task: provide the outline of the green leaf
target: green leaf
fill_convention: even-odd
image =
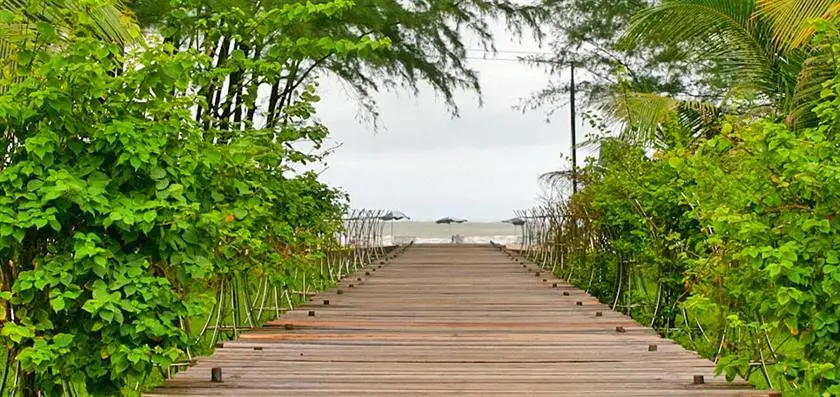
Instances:
[[[19,343],[25,338],[29,339],[34,337],[34,333],[31,328],[20,325],[13,322],[7,322],[3,324],[3,327],[0,333],[0,335],[6,336],[14,342]]]
[[[679,157],[675,156],[668,159],[668,163],[671,167],[676,168],[678,169],[682,167],[684,163],[684,160]]]
[[[60,333],[56,334],[53,338],[53,342],[59,347],[69,347],[72,343],[74,339],[74,336],[70,334]]]
[[[82,307],[83,310],[93,314],[94,313],[101,307],[101,302],[98,301],[94,299],[92,299],[85,302]]]
[[[49,42],[53,42],[56,38],[56,31],[50,23],[42,22],[37,22],[36,27],[37,31],[43,36],[42,38]]]
[[[99,312],[99,316],[104,320],[107,322],[111,322],[114,318],[114,312],[109,310],[103,310]]]
[[[93,284],[92,291],[92,295],[95,300],[104,301],[108,300],[110,296],[107,285],[103,280],[95,280]]]
[[[140,361],[144,356],[144,354],[140,352],[134,351],[132,351],[128,353],[127,358],[131,363],[136,363]]]
[[[5,24],[9,24],[13,22],[15,17],[14,13],[8,10],[4,9],[0,9],[0,22],[4,23]]]
[[[32,60],[34,56],[32,52],[28,50],[23,50],[25,51],[20,51],[17,55],[18,64],[22,66],[28,66]],[[44,156],[40,156],[38,157],[42,157]]]
[[[151,171],[150,175],[153,179],[158,180],[163,178],[166,177],[166,171],[163,169],[159,167],[153,167]]]
[[[48,284],[48,280],[43,277],[38,277],[33,283],[36,289],[41,290],[43,290],[46,285]]]
[[[94,257],[94,263],[99,266],[103,267],[107,266],[108,261],[107,258],[101,255],[97,255],[99,256]]]
[[[50,304],[53,309],[55,312],[59,312],[63,310],[65,308],[65,304],[64,297],[60,295],[57,295],[50,298]]]
[[[840,257],[838,256],[838,252],[834,250],[828,250],[825,255],[826,263],[837,265],[835,264],[840,264]]]
[[[106,276],[108,272],[108,270],[106,266],[98,264],[99,263],[94,262],[94,266],[92,268],[93,271],[96,276],[102,278]]]
[[[101,330],[106,324],[105,322],[99,321],[94,320],[90,330],[95,332]]]
[[[233,212],[237,219],[241,219],[240,220],[244,218],[248,215],[248,211],[244,209],[240,208],[236,208]]]
[[[48,220],[43,218],[41,218],[33,220],[34,225],[39,229],[44,228],[49,222]]]
[[[12,234],[18,243],[22,243],[22,242],[25,237],[25,231],[21,229],[14,229],[14,230]]]
[[[185,242],[196,245],[198,244],[198,237],[196,233],[194,228],[190,228],[185,230],[182,234],[182,237]]]
[[[108,48],[104,47],[97,47],[93,50],[96,55],[97,59],[102,60],[109,56],[111,54]]]
[[[147,222],[152,222],[157,218],[157,214],[155,210],[150,210],[146,212],[145,212],[143,216],[143,220]]]
[[[781,274],[782,268],[780,264],[776,263],[772,263],[767,265],[766,269],[771,277],[775,277]]]
[[[39,189],[45,184],[42,180],[34,179],[27,183],[27,188],[30,192],[34,192]]]

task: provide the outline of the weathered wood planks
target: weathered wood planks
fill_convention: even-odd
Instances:
[[[197,365],[171,379],[148,396],[346,396],[427,395],[654,396],[768,396],[768,392],[754,390],[743,382],[731,384],[713,376],[713,364],[609,308],[588,295],[529,264],[516,263],[490,246],[443,246],[414,246],[388,265],[375,264],[343,280],[336,289],[315,295],[308,304],[216,350],[213,356],[199,359]],[[211,368],[222,368],[222,383],[211,382]],[[695,384],[697,376],[702,376],[703,384]]]

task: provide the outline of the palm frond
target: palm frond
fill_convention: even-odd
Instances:
[[[794,128],[806,127],[819,122],[812,111],[814,104],[821,100],[821,92],[826,82],[834,78],[838,69],[838,60],[831,49],[819,46],[813,46],[812,55],[803,61],[801,70],[797,77],[796,91],[790,100],[789,112],[786,120],[789,125]]]
[[[840,11],[836,0],[756,0],[756,11],[772,23],[773,31],[773,39],[776,45],[784,49],[797,48],[807,42],[814,33],[813,29],[810,24],[811,20],[818,18],[827,18]]]
[[[7,59],[16,53],[16,46],[9,41],[9,35],[19,35],[29,29],[34,30],[39,23],[47,24],[60,33],[66,31],[82,22],[75,18],[79,15],[86,15],[86,23],[91,34],[103,40],[124,45],[135,42],[140,39],[139,29],[131,23],[131,17],[123,11],[119,3],[103,5],[92,5],[88,2],[79,0],[43,0],[39,1],[23,0],[0,0],[0,11],[18,17],[12,22],[0,22],[0,55],[0,59]]]
[[[544,173],[539,176],[540,181],[556,187],[563,186],[567,184],[571,184],[574,174],[572,170],[556,170]]]
[[[757,34],[763,27],[753,17],[755,6],[754,0],[677,0],[664,2],[659,5],[643,10],[633,20],[624,39],[645,41],[683,47],[690,46],[698,59],[720,58],[727,57],[741,70],[762,72],[765,68],[766,62],[764,58],[765,44],[757,39]]]
[[[786,98],[786,102],[782,108],[785,112],[786,122],[793,128],[806,127],[818,121],[811,110],[815,103],[819,101],[823,83],[834,77],[837,62],[833,54],[822,51],[818,47],[808,45],[815,32],[813,23],[814,19],[829,19],[840,14],[840,4],[835,0],[757,0],[757,13],[771,22],[773,29],[772,41],[785,52],[790,64],[799,64],[798,70],[789,70],[796,73],[796,81],[791,94]]]
[[[707,64],[714,65],[718,71],[728,78],[770,93],[771,98],[780,90],[778,67],[785,60],[769,38],[773,35],[770,24],[755,16],[755,0],[673,0],[664,2],[641,12],[635,17],[623,40],[635,40],[684,49],[698,65]],[[791,79],[784,87],[794,84]]]
[[[682,128],[684,133],[683,137],[689,140],[685,143],[690,144],[700,138],[708,137],[713,133],[717,132],[720,124],[719,122],[724,113],[723,108],[707,102],[697,101],[682,101],[677,105],[678,123]]]
[[[134,43],[140,40],[139,28],[131,22],[131,17],[122,11],[121,4],[117,2],[104,5],[94,5],[82,0],[0,0],[0,12],[16,17],[11,21],[0,21],[0,75],[15,78],[17,65],[16,57],[20,50],[18,46],[19,40],[31,31],[36,31],[39,24],[46,24],[58,33],[63,38],[68,31],[82,23],[86,24],[88,33],[104,41],[125,45]],[[76,19],[80,15],[85,15],[84,22]],[[7,87],[0,87],[1,92]]]
[[[611,100],[602,103],[601,111],[605,114],[611,122],[622,126],[621,138],[626,141],[646,145],[663,146],[676,139],[683,141],[690,141],[698,137],[707,135],[710,129],[721,112],[719,107],[709,102],[680,100],[672,97],[652,93],[634,92],[620,92],[612,96]],[[662,135],[666,131],[682,133],[680,137]],[[678,128],[665,128],[669,126]]]
[[[678,101],[670,97],[650,93],[634,92],[618,92],[602,103],[601,110],[606,116],[608,121],[623,126],[621,137],[629,141],[647,143],[654,143],[658,128],[672,119],[677,115],[675,111]]]
[[[819,98],[818,92],[827,75],[827,65],[811,60],[816,53],[815,48],[807,43],[813,33],[810,23],[815,18],[829,18],[840,13],[840,4],[835,0],[670,0],[645,10],[636,17],[625,36],[625,40],[646,40],[683,49],[698,63],[708,62],[717,75],[724,77],[733,92],[754,92],[753,107],[764,109],[766,116],[786,121],[793,127],[807,125],[810,119],[809,110]]]
[[[70,19],[75,15],[88,15],[91,33],[102,39],[123,44],[129,43],[137,39],[137,31],[130,26],[131,17],[124,12],[121,4],[117,2],[105,5],[92,5],[88,2],[79,0],[42,0],[37,2],[28,0],[0,0],[0,11],[7,11],[13,14],[22,16],[26,22],[36,23],[43,22],[51,24],[57,31],[79,23],[81,21]]]
[[[670,97],[647,93],[626,94],[621,102],[625,107],[620,109],[628,121],[627,126],[622,133],[622,137],[631,141],[656,144],[661,127],[673,121],[677,114],[676,109],[678,101]]]

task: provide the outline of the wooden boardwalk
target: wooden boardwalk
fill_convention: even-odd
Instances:
[[[390,263],[373,265],[342,281],[337,288],[317,295],[308,304],[286,314],[260,330],[244,334],[238,341],[224,343],[213,356],[199,359],[197,365],[181,373],[147,396],[393,396],[503,395],[544,396],[768,396],[769,392],[753,390],[744,384],[728,384],[721,378],[713,378],[713,364],[665,339],[584,293],[529,264],[524,267],[491,246],[414,246]],[[222,368],[223,383],[211,383],[212,367]]]

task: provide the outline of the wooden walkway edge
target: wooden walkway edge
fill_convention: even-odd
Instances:
[[[742,381],[731,384],[713,374],[713,363],[660,336],[581,291],[530,264],[518,263],[491,246],[448,245],[420,246],[413,247],[389,263],[372,265],[340,282],[338,288],[316,295],[309,303],[232,342],[227,342],[210,357],[199,358],[198,363],[146,396],[378,396],[519,395],[526,396],[769,396],[768,391],[756,391]],[[221,368],[222,382],[211,382],[211,368]]]

